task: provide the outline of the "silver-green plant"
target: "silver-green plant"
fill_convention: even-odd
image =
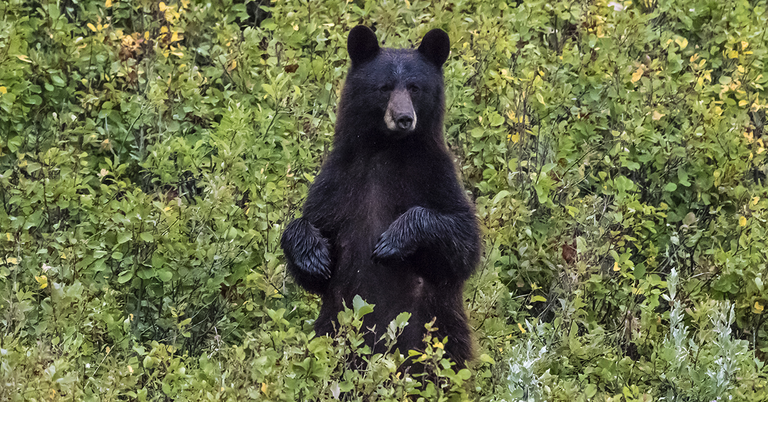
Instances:
[[[747,341],[736,339],[732,336],[731,324],[735,321],[734,307],[729,301],[715,302],[700,307],[712,307],[707,311],[712,327],[710,332],[698,331],[701,347],[694,340],[694,335],[689,334],[689,329],[683,322],[685,309],[682,303],[676,296],[679,277],[675,269],[672,269],[668,282],[669,295],[661,296],[672,304],[670,314],[670,331],[660,352],[660,358],[669,362],[666,371],[660,375],[670,386],[663,400],[685,400],[714,401],[731,400],[736,375],[742,365],[752,365],[753,361]]]
[[[514,346],[511,351],[508,363],[509,367],[509,371],[507,377],[507,384],[510,393],[508,401],[529,401],[533,402],[543,400],[542,390],[539,376],[535,372],[535,367],[539,361],[541,361],[547,351],[547,347],[542,344],[535,334],[543,329],[535,328],[526,319],[526,327],[528,328],[530,336],[525,342]]]
[[[734,306],[724,301],[719,308],[715,308],[710,311],[710,316],[713,326],[715,337],[712,342],[717,349],[714,355],[713,363],[708,368],[706,375],[709,379],[709,385],[702,388],[709,391],[706,400],[730,400],[729,392],[732,388],[741,360],[751,364],[748,341],[735,339],[731,335],[731,325],[735,320]]]
[[[679,275],[674,267],[668,279],[668,285],[669,295],[661,295],[664,299],[672,304],[670,315],[670,332],[665,338],[663,346],[660,351],[660,357],[668,362],[669,366],[666,372],[661,374],[661,378],[668,381],[670,387],[664,399],[672,401],[678,400],[690,377],[690,358],[695,356],[699,348],[695,342],[688,334],[688,327],[683,323],[684,308],[681,302],[677,297],[677,286],[679,282]]]

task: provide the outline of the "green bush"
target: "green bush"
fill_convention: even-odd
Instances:
[[[521,1],[453,0],[407,2],[219,0],[215,1],[9,0],[0,4],[0,383],[0,400],[765,400],[767,339],[764,306],[768,304],[766,152],[766,1],[754,0]],[[478,360],[467,369],[454,370],[442,354],[447,341],[427,337],[423,352],[372,354],[361,342],[361,317],[373,307],[360,298],[340,315],[340,333],[316,338],[311,327],[320,303],[287,277],[279,239],[285,224],[295,216],[332,144],[336,105],[348,64],[345,44],[348,30],[360,23],[373,26],[386,46],[409,47],[431,28],[443,28],[451,37],[452,51],[444,70],[447,96],[446,136],[483,226],[485,258],[466,288],[466,305],[477,341]],[[401,314],[380,343],[389,345],[409,319]]]

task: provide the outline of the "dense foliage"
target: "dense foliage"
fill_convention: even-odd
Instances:
[[[483,0],[398,1],[134,0],[5,0],[0,11],[0,400],[766,400],[768,287],[768,191],[765,187],[768,13],[764,0],[509,1]],[[338,337],[314,337],[312,326],[320,302],[287,277],[278,237],[298,211],[332,143],[336,104],[348,63],[345,45],[348,30],[360,23],[373,26],[386,47],[409,47],[431,28],[443,28],[451,36],[452,52],[445,67],[447,93],[446,136],[483,225],[484,259],[466,288],[466,305],[477,341],[478,359],[469,369],[454,371],[442,353],[447,340],[427,339],[425,352],[409,353],[431,373],[433,380],[401,373],[398,353],[370,356],[361,341],[361,317],[373,307],[358,298],[341,317]],[[388,346],[408,322],[402,314],[380,342]]]

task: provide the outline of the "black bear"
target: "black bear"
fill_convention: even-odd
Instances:
[[[400,312],[410,312],[412,316],[397,345],[401,352],[423,348],[424,324],[436,318],[437,337],[449,337],[445,352],[461,367],[472,357],[472,341],[463,304],[463,286],[479,261],[481,244],[474,210],[457,178],[455,168],[443,138],[444,94],[442,67],[449,54],[450,46],[448,35],[438,28],[427,32],[417,50],[380,48],[374,32],[366,26],[356,26],[348,35],[348,51],[351,63],[339,104],[333,149],[311,188],[301,217],[290,222],[280,239],[289,271],[301,287],[322,297],[322,308],[315,324],[316,334],[332,334],[338,312],[357,295],[375,305],[374,312],[366,317],[365,328],[376,328],[366,341],[372,347],[390,323]]]

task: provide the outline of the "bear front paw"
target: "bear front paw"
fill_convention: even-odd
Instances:
[[[383,264],[398,261],[403,261],[415,251],[411,248],[400,246],[396,244],[401,242],[394,242],[388,232],[384,232],[380,237],[372,253],[371,258],[374,263]]]
[[[332,263],[328,240],[323,237],[318,229],[305,220],[300,218],[291,222],[283,233],[281,244],[284,251],[291,271],[301,278],[307,277],[323,281],[330,279],[331,275]]]
[[[327,245],[320,244],[305,250],[294,262],[294,263],[298,269],[312,277],[322,280],[328,280],[331,276],[331,260]]]

